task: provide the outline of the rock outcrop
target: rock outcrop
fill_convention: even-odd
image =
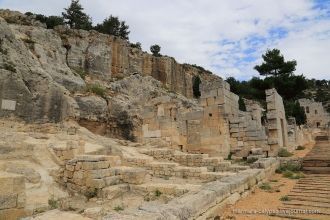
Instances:
[[[29,121],[47,121],[58,122],[66,118],[86,119],[107,118],[108,112],[104,101],[99,100],[105,98],[110,109],[114,101],[112,88],[115,86],[111,82],[123,79],[127,81],[133,78],[128,78],[133,75],[150,76],[161,82],[161,86],[155,82],[155,86],[163,91],[177,93],[189,98],[193,97],[192,85],[194,76],[199,75],[202,81],[207,81],[218,77],[208,72],[190,65],[177,63],[173,58],[165,56],[161,57],[155,57],[134,47],[127,41],[113,36],[101,34],[95,31],[74,30],[63,26],[58,26],[53,29],[46,29],[44,25],[37,21],[31,16],[7,10],[0,10],[0,97],[1,101],[0,116],[14,115]],[[81,97],[81,93],[85,96],[86,84],[95,84],[95,82],[105,88],[106,96],[97,99],[91,97]],[[142,101],[147,102],[150,96],[149,92],[156,89],[149,90],[145,89]],[[90,111],[88,106],[93,101],[99,108]],[[141,87],[148,86],[143,84],[145,80],[141,80]],[[152,92],[154,96],[160,92]],[[127,103],[123,106],[133,105]],[[98,113],[96,117],[94,110]]]

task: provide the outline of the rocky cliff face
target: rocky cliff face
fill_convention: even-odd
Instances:
[[[180,94],[189,98],[193,97],[192,85],[194,76],[199,75],[203,82],[219,77],[189,65],[178,64],[172,57],[156,57],[131,46],[129,42],[112,36],[101,34],[95,31],[72,30],[68,28],[60,26],[53,30],[45,29],[44,25],[30,17],[17,12],[5,10],[0,10],[0,95],[1,103],[0,116],[16,115],[28,121],[51,121],[58,122],[68,117],[93,121],[99,121],[106,120],[111,114],[111,105],[115,102],[117,93],[113,91],[115,81],[127,79],[135,79],[129,76],[138,75],[145,77],[150,76],[160,81],[161,85],[156,85],[152,90],[157,90],[159,94],[167,93],[171,91]],[[90,84],[99,84],[105,89],[105,94],[102,98],[86,93],[86,88]],[[140,107],[149,100],[144,98],[139,101],[135,100]],[[150,79],[144,80],[140,78],[142,84],[138,86],[143,87],[145,82],[150,83]],[[146,89],[142,92],[147,94],[151,92]],[[89,106],[93,106],[94,102],[96,107],[91,110]],[[136,87],[136,83],[131,83]],[[141,95],[147,97],[150,95]]]

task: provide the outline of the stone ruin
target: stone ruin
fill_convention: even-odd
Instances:
[[[307,124],[309,127],[316,128],[322,128],[329,127],[330,125],[330,114],[326,111],[321,102],[315,102],[314,100],[304,99],[299,99],[299,103],[303,108],[305,112],[307,119]]]
[[[270,156],[276,156],[279,149],[284,148],[291,150],[290,146],[295,145],[296,138],[290,140],[289,145],[288,132],[288,124],[286,119],[284,107],[282,99],[275,89],[266,90],[267,113],[258,102],[250,100],[244,100],[246,107],[246,111],[239,110],[238,101],[238,96],[231,92],[229,84],[222,80],[210,82],[202,82],[200,87],[201,95],[199,102],[201,109],[195,110],[184,108],[168,97],[156,98],[146,105],[143,117],[143,141],[150,142],[166,143],[174,149],[184,152],[211,154],[215,156],[221,156],[225,158],[230,154],[240,157],[246,158],[258,154],[263,157]],[[291,125],[295,127],[295,134],[301,132],[295,125],[295,121],[291,121]]]
[[[127,210],[119,213],[109,210],[105,219],[199,219],[216,218],[223,205],[234,203],[251,192],[255,187],[273,173],[280,163],[274,158],[268,156],[276,156],[280,148],[291,150],[305,142],[304,130],[296,125],[294,120],[286,120],[282,99],[274,88],[266,91],[266,106],[262,107],[260,103],[245,99],[246,111],[240,111],[238,102],[239,97],[230,91],[230,85],[222,79],[206,71],[187,64],[180,64],[170,57],[155,57],[131,46],[124,40],[92,31],[72,30],[60,26],[52,30],[45,29],[19,13],[0,10],[0,35],[6,38],[3,45],[9,55],[0,55],[16,65],[16,72],[1,69],[0,80],[0,117],[17,116],[29,122],[41,122],[38,127],[47,122],[61,122],[68,118],[85,123],[85,127],[107,126],[114,133],[120,133],[113,123],[106,124],[113,103],[117,104],[136,94],[137,85],[123,84],[108,84],[109,81],[134,80],[134,75],[139,75],[143,90],[147,90],[141,80],[147,76],[159,79],[159,87],[147,87],[151,94],[144,99],[138,99],[121,107],[139,106],[142,110],[142,123],[138,125],[137,138],[142,144],[120,142],[120,146],[115,149],[113,139],[97,136],[93,141],[102,146],[103,151],[95,151],[86,150],[88,144],[79,135],[84,134],[86,139],[92,137],[92,133],[80,133],[79,126],[70,128],[61,134],[61,127],[54,134],[41,135],[37,141],[30,136],[26,139],[31,141],[18,155],[35,153],[32,149],[40,144],[37,156],[49,163],[54,163],[54,170],[38,167],[52,176],[56,183],[69,193],[68,200],[84,195],[97,211],[118,202],[124,203],[131,200],[132,195],[140,201],[138,205],[129,206]],[[25,204],[26,188],[23,176],[5,172],[0,172],[0,219],[14,219],[26,215],[27,206],[32,204]],[[110,90],[107,98],[75,93],[80,90],[86,88],[86,83],[93,81],[93,77]],[[193,97],[192,84],[195,76],[201,77],[199,104],[195,105],[193,100],[187,101]],[[127,92],[129,87],[134,87],[132,93],[126,93],[117,100],[109,93],[125,93],[121,90],[111,90],[112,86],[121,88]],[[86,211],[83,203],[83,214],[98,220],[101,212]],[[322,126],[329,122],[315,120],[308,114],[310,125]],[[235,163],[232,159],[258,159],[250,164]],[[79,76],[79,70],[89,74],[86,81]],[[110,142],[110,149],[103,149]],[[313,112],[321,112],[318,106]],[[156,199],[163,194],[164,200]],[[180,94],[187,99],[178,99]],[[71,208],[62,204],[66,210]],[[9,21],[18,23],[12,25]],[[65,143],[60,144],[59,139]]]

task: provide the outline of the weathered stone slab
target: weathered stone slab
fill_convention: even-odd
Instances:
[[[15,111],[16,109],[16,101],[12,100],[10,100],[2,99],[1,109],[4,110]]]

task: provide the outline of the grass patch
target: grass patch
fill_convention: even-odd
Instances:
[[[296,149],[297,150],[304,150],[306,148],[304,147],[299,145]]]
[[[291,157],[293,154],[286,150],[287,149],[281,148],[278,153],[278,156],[281,157]]]
[[[259,188],[266,191],[271,190],[272,187],[271,187],[269,183],[264,183],[260,185]]]
[[[90,92],[91,92],[103,98],[105,98],[106,91],[107,90],[100,85],[98,84],[90,84],[88,85],[87,86],[87,91]]]
[[[296,173],[291,177],[289,178],[291,179],[300,179],[305,177],[303,173],[299,172],[300,173]]]
[[[160,197],[162,194],[162,192],[157,189],[155,192],[155,196],[158,197]]]
[[[87,77],[85,76],[89,74],[85,71],[83,70],[85,69],[79,68],[74,70],[82,79],[84,79]]]
[[[300,165],[293,163],[288,163],[284,165],[281,165],[278,169],[277,168],[275,172],[279,174],[280,174],[286,171],[296,172],[300,171],[301,167]]]
[[[290,199],[286,194],[284,197],[283,195],[280,199],[280,201],[290,201]]]
[[[282,173],[283,177],[288,178],[292,178],[294,174],[292,171],[286,170]]]
[[[287,170],[283,172],[283,177],[291,179],[300,179],[305,177],[301,172],[295,173],[291,171]]]
[[[273,179],[271,180],[269,181],[271,182],[278,182],[278,180]]]
[[[50,197],[52,198],[48,199],[48,204],[51,210],[52,209],[57,209],[58,207],[58,200],[54,199],[54,197]]]
[[[124,209],[123,207],[118,205],[119,206],[114,207],[114,210],[118,212],[121,211],[125,210]]]

